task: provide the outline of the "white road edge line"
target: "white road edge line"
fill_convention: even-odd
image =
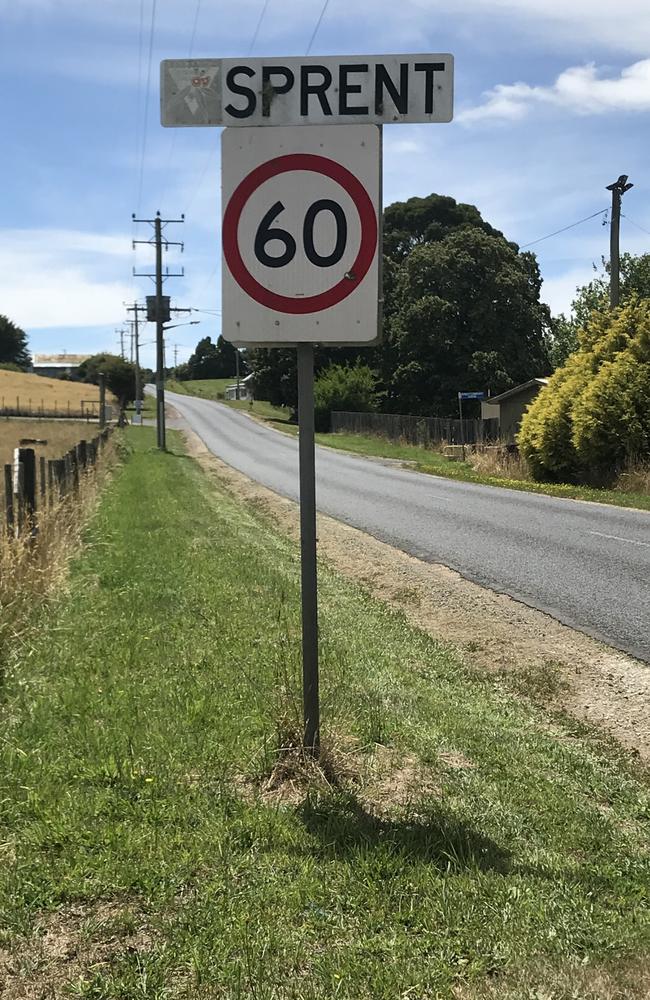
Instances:
[[[621,541],[646,547],[650,547],[650,542],[646,542],[603,533],[596,531],[590,531],[587,533],[609,539]]]

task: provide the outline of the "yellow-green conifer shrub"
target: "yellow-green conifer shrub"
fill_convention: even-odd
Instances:
[[[536,479],[595,482],[601,483],[613,478],[629,460],[647,459],[650,454],[650,301],[637,299],[612,312],[594,315],[587,328],[579,333],[579,348],[553,376],[528,409],[518,437],[520,450]]]

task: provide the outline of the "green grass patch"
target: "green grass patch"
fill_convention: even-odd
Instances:
[[[296,424],[291,424],[289,420],[290,411],[283,407],[277,407],[266,401],[260,400],[255,400],[251,402],[247,400],[223,400],[224,389],[235,382],[234,378],[222,379],[194,380],[183,381],[169,380],[167,386],[170,391],[221,402],[230,407],[243,410],[275,425],[277,423],[283,430],[287,424],[290,432],[297,432]]]
[[[516,997],[584,997],[587,993],[552,992],[556,970],[574,964],[583,980],[592,967],[630,968],[648,948],[648,786],[626,759],[578,724],[561,724],[483,677],[353,583],[321,569],[321,636],[324,736],[346,763],[340,788],[320,782],[299,796],[291,782],[271,794],[266,779],[276,761],[278,725],[286,732],[300,714],[299,550],[254,513],[221,492],[181,450],[179,435],[169,434],[171,453],[157,453],[153,430],[126,431],[132,453],[106,491],[65,595],[4,656],[0,782],[0,970],[11,976],[8,995],[69,995],[98,998],[245,998],[271,1000],[383,1000],[479,996],[483,985],[525,976],[531,990]]]
[[[222,396],[227,386],[232,384],[236,381],[234,377],[219,379],[207,379],[182,381],[174,379],[169,379],[166,383],[167,388],[171,391],[187,395],[190,395],[212,400],[217,400]]]
[[[566,498],[611,504],[619,506],[650,510],[650,494],[609,489],[601,489],[568,484],[549,484],[482,474],[474,470],[468,462],[455,461],[431,449],[395,443],[377,436],[336,433],[316,435],[318,443],[330,447],[370,456],[394,459],[408,463],[418,471],[452,479]]]

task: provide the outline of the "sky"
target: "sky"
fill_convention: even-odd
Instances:
[[[388,125],[384,130],[384,204],[434,192],[477,205],[484,218],[521,246],[533,242],[544,280],[542,295],[554,312],[568,311],[576,286],[588,281],[609,244],[608,217],[602,214],[549,239],[540,238],[609,207],[607,185],[626,172],[635,186],[623,200],[622,249],[635,253],[650,251],[650,6],[643,0],[481,0],[236,0],[0,0],[0,166],[2,198],[0,213],[0,311],[26,330],[32,352],[118,352],[126,305],[154,292],[151,280],[131,274],[154,266],[153,249],[131,243],[152,236],[148,224],[133,225],[130,216],[184,218],[186,223],[167,227],[168,238],[185,242],[164,256],[170,271],[186,272],[165,285],[175,305],[200,310],[177,318],[177,323],[197,322],[168,331],[168,362],[186,360],[199,338],[220,333],[220,129],[163,129],[159,122],[159,63],[162,58],[271,56],[315,55],[450,52],[455,55],[455,110],[452,124]],[[141,330],[143,364],[154,364],[154,327]]]

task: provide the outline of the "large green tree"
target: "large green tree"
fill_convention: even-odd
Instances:
[[[205,379],[234,377],[236,373],[236,348],[220,334],[215,345],[209,336],[201,339],[187,363],[186,371],[189,379]],[[245,361],[240,355],[240,372],[245,374],[246,368]]]
[[[26,333],[4,315],[0,315],[0,363],[13,363],[21,370],[27,370],[31,364],[31,358],[28,350]]]
[[[118,400],[123,408],[135,399],[135,366],[118,356],[108,353],[100,353],[89,358],[80,365],[74,379],[80,381],[95,384],[99,384],[99,374],[104,373],[106,387]]]
[[[418,199],[421,219],[420,233],[405,254],[401,229],[397,241],[389,227],[393,206],[386,213],[385,239],[387,248],[396,243],[398,251],[387,259],[392,266],[385,268],[390,282],[386,299],[385,343],[379,358],[387,409],[419,414],[446,415],[455,413],[459,389],[489,390],[495,394],[529,378],[546,374],[550,369],[547,346],[551,322],[549,308],[540,302],[541,276],[533,253],[519,253],[517,246],[484,222],[473,206],[458,206],[457,217],[450,213],[447,199]],[[430,218],[437,207],[442,211],[442,221],[436,227]]]
[[[534,254],[524,253],[484,220],[475,206],[455,202],[452,198],[434,195],[388,206],[384,213],[383,240],[383,335],[380,345],[370,348],[318,348],[315,359],[317,373],[330,364],[367,364],[378,376],[383,409],[395,412],[442,415],[456,413],[458,389],[490,390],[494,393],[550,371],[547,347],[551,321],[549,309],[540,302],[541,277]],[[253,357],[257,397],[295,407],[296,392],[295,351],[255,351]]]

